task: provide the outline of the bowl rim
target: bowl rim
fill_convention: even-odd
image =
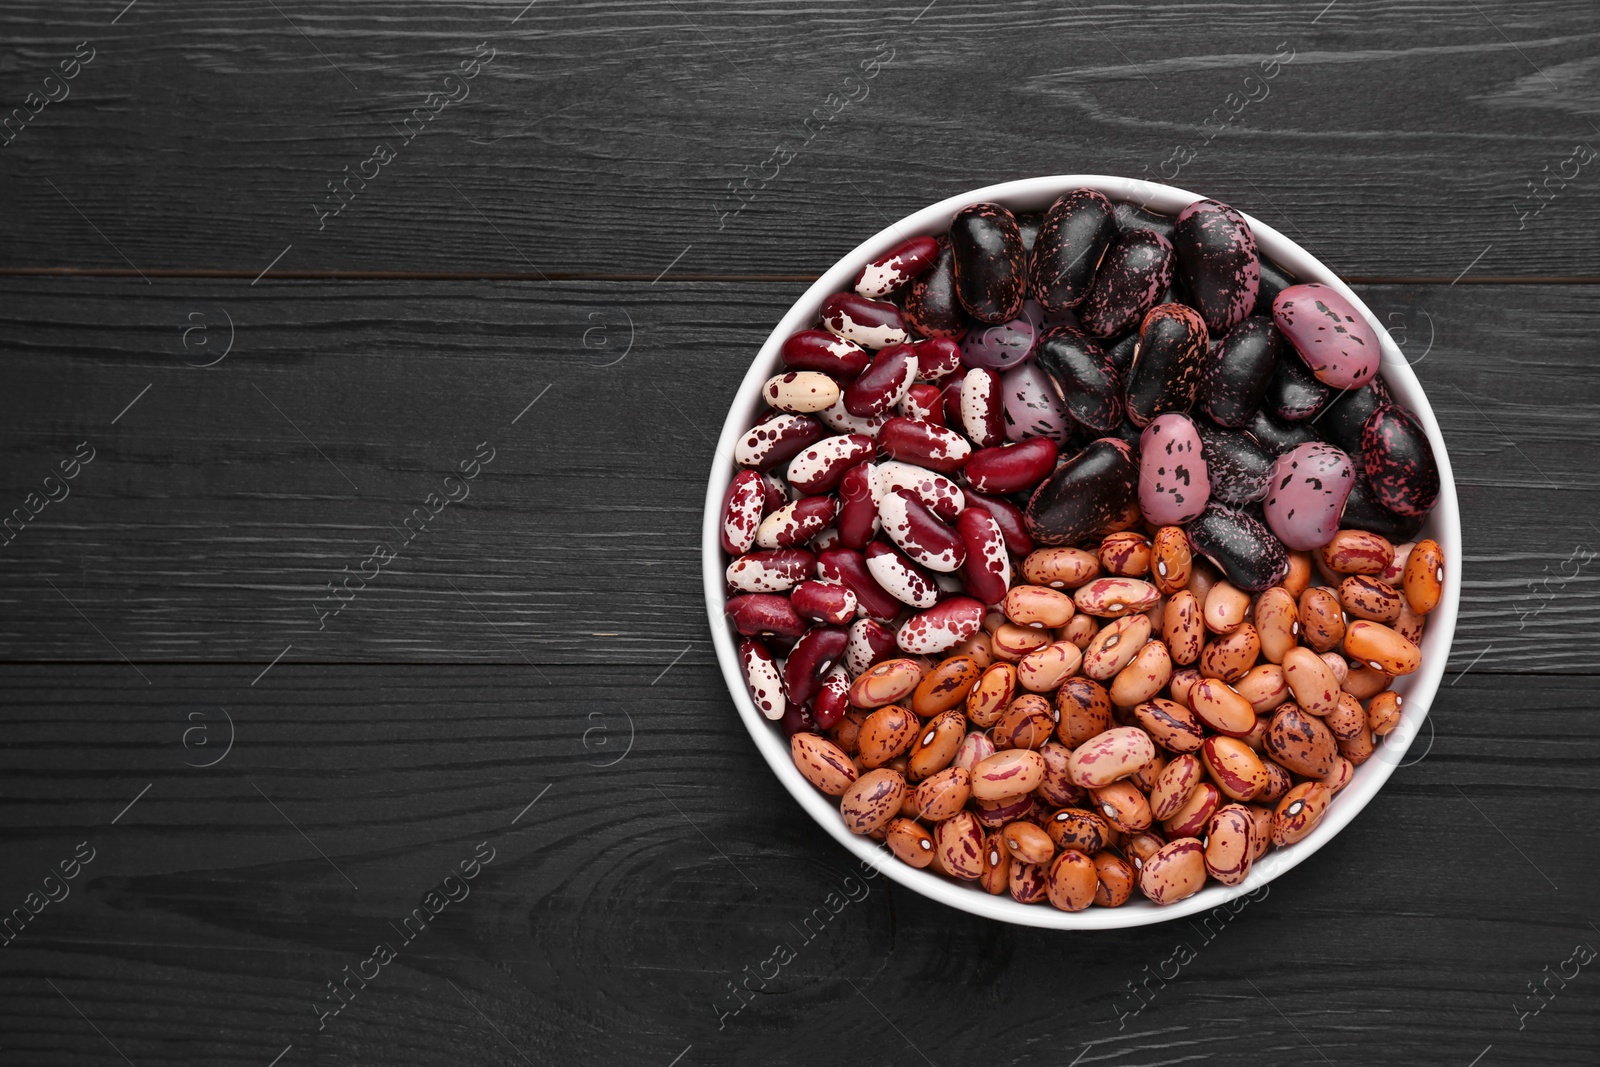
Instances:
[[[1074,174],[1032,177],[988,185],[952,196],[917,210],[862,241],[811,284],[774,327],[740,383],[719,436],[707,490],[702,533],[703,580],[713,644],[730,695],[759,752],[794,799],[830,835],[858,859],[911,890],[968,913],[1016,925],[1059,930],[1120,929],[1169,921],[1207,911],[1259,890],[1324,847],[1370,803],[1404,757],[1439,689],[1457,623],[1462,569],[1462,533],[1453,473],[1439,424],[1415,374],[1381,322],[1336,274],[1297,242],[1242,211],[1262,253],[1300,282],[1320,282],[1335,290],[1365,317],[1381,339],[1383,377],[1396,401],[1412,412],[1423,425],[1440,470],[1440,499],[1418,536],[1438,540],[1447,559],[1444,596],[1429,618],[1422,642],[1423,664],[1417,672],[1394,682],[1403,699],[1402,722],[1334,799],[1317,829],[1296,844],[1267,853],[1240,885],[1227,887],[1210,880],[1199,892],[1175,904],[1159,906],[1137,897],[1118,908],[1094,907],[1070,914],[1043,903],[1027,905],[898,861],[886,847],[847,830],[835,799],[818,792],[794,767],[787,738],[753,706],[738,659],[735,632],[724,616],[726,564],[718,530],[725,496],[736,468],[732,460],[735,445],[763,409],[760,388],[780,367],[779,350],[785,338],[816,323],[822,301],[834,292],[849,291],[860,266],[913,236],[942,234],[959,208],[988,200],[1018,211],[1045,210],[1061,193],[1091,187],[1114,201],[1130,201],[1171,216],[1203,195],[1169,185],[1113,175]]]

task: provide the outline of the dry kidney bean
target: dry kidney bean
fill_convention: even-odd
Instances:
[[[1074,589],[1097,576],[1101,567],[1096,554],[1075,548],[1057,547],[1038,549],[1028,554],[1022,565],[1023,576],[1032,584],[1057,589],[1067,588]]]
[[[859,607],[869,617],[886,622],[895,619],[901,609],[901,603],[881,587],[872,576],[861,553],[845,548],[824,551],[817,554],[816,576],[820,578],[841,583],[856,595]]]
[[[1083,674],[1097,681],[1109,681],[1130,664],[1150,636],[1151,626],[1149,618],[1141,613],[1115,619],[1099,631],[1084,650],[1081,670]]]
[[[1343,607],[1350,615],[1378,622],[1391,623],[1398,619],[1404,603],[1400,593],[1379,579],[1365,576],[1349,576],[1341,583],[1338,590],[1338,597]]]
[[[1220,807],[1211,818],[1205,840],[1204,859],[1207,872],[1220,883],[1231,886],[1241,884],[1248,876],[1255,857],[1255,818],[1247,808],[1237,803]]]
[[[938,654],[948,651],[976,634],[982,623],[984,608],[980,602],[970,597],[955,596],[941,602],[934,607],[914,616],[902,625],[897,634],[897,641],[901,649],[912,654]]]
[[[1340,683],[1325,661],[1308,648],[1291,649],[1285,656],[1282,665],[1285,682],[1293,693],[1296,701],[1305,711],[1316,716],[1327,716],[1337,708],[1340,692]]]
[[[1153,581],[1160,593],[1167,596],[1172,596],[1187,586],[1192,571],[1192,555],[1187,535],[1181,527],[1167,526],[1159,529],[1154,536],[1151,549]]]
[[[1156,604],[1160,595],[1153,585],[1138,579],[1122,577],[1108,577],[1093,580],[1077,589],[1073,598],[1078,610],[1102,618],[1115,618],[1147,610]]]
[[[1077,645],[1081,649],[1086,649],[1098,633],[1100,628],[1092,617],[1080,614],[1075,616],[1057,630],[1057,634],[1061,639],[1068,640]]]
[[[973,723],[983,728],[988,728],[999,722],[1001,716],[1016,694],[1017,680],[1015,667],[1006,661],[993,664],[983,672],[966,697],[966,715]]]
[[[1427,616],[1417,614],[1411,610],[1409,604],[1403,603],[1399,614],[1390,627],[1411,643],[1420,647],[1421,640],[1425,627]]]
[[[1041,865],[1049,862],[1055,851],[1054,843],[1042,828],[1032,823],[1016,822],[1006,825],[1001,836],[1005,847],[1015,860],[1029,864]]]
[[[882,828],[898,814],[906,792],[906,782],[899,772],[889,768],[880,768],[864,774],[848,787],[842,795],[841,810],[847,827],[854,833],[867,834]]]
[[[876,665],[857,678],[850,688],[850,703],[858,707],[872,709],[897,702],[912,694],[922,677],[922,667],[913,659],[894,659]]]
[[[1182,837],[1163,846],[1146,859],[1139,873],[1139,889],[1156,904],[1170,904],[1191,896],[1203,887],[1207,874],[1203,845],[1195,837]]]
[[[1299,618],[1306,645],[1318,652],[1325,652],[1339,646],[1345,635],[1345,624],[1342,606],[1335,595],[1323,586],[1308,587],[1300,596]]]
[[[1031,691],[1042,693],[1055,691],[1065,679],[1075,673],[1081,664],[1082,654],[1075,644],[1065,641],[1057,641],[1037,649],[1025,655],[1017,665],[1017,674],[1020,684]]]
[[[972,771],[972,796],[985,800],[992,800],[1028,793],[1039,786],[1043,779],[1045,771],[1045,760],[1036,752],[1026,749],[1009,749],[998,752],[979,763]]]
[[[1226,581],[1219,581],[1210,588],[1204,599],[1203,618],[1206,628],[1212,632],[1220,634],[1230,634],[1243,623],[1248,614],[1250,606],[1250,596]]]
[[[1367,707],[1367,720],[1369,727],[1375,735],[1382,737],[1392,732],[1400,724],[1402,698],[1391,690],[1380,693],[1372,697]]]
[[[1255,724],[1255,711],[1251,704],[1227,683],[1215,678],[1202,678],[1193,685],[1189,693],[1190,708],[1200,720],[1216,732],[1237,737],[1248,733]]]
[[[999,603],[1005,596],[1011,580],[1011,566],[1003,530],[991,512],[982,507],[967,507],[957,518],[956,527],[965,551],[961,574],[967,590],[985,605]]]
[[[1309,834],[1321,820],[1326,813],[1331,797],[1328,789],[1319,782],[1304,782],[1293,787],[1278,803],[1274,811],[1272,831],[1272,843],[1281,846],[1297,842]]]
[[[1233,800],[1247,801],[1257,798],[1270,784],[1270,778],[1263,763],[1245,742],[1238,739],[1224,736],[1211,736],[1206,739],[1201,749],[1201,759],[1212,779],[1221,791]]]
[[[1121,707],[1131,707],[1151,699],[1169,684],[1172,671],[1172,662],[1166,645],[1161,640],[1151,640],[1141,647],[1133,659],[1113,680],[1109,691],[1114,704]]]
[[[907,776],[913,781],[920,781],[946,768],[954,759],[966,735],[965,717],[957,710],[950,710],[937,715],[922,727],[908,755]]]
[[[1099,561],[1108,574],[1129,578],[1142,578],[1150,573],[1153,547],[1150,539],[1135,531],[1123,531],[1107,535],[1102,541],[1098,554]]]
[[[1262,654],[1273,664],[1281,663],[1286,652],[1296,646],[1300,634],[1299,609],[1294,597],[1284,588],[1275,586],[1262,592],[1257,599],[1254,613],[1255,627],[1259,637]]]
[[[815,568],[816,556],[801,547],[752,552],[741,556],[729,564],[725,575],[728,585],[733,589],[749,593],[783,592],[796,586],[810,577]]]
[[[917,817],[936,823],[953,816],[964,808],[971,796],[970,770],[953,765],[932,775],[918,785],[911,795]]]
[[[866,768],[878,768],[907,752],[917,740],[920,722],[910,710],[899,705],[888,705],[878,709],[868,716],[858,735],[858,759]]]
[[[1037,750],[1045,764],[1045,774],[1036,792],[1039,799],[1052,806],[1071,806],[1081,803],[1086,792],[1071,781],[1069,770],[1069,763],[1072,749],[1051,740]]]
[[[1112,832],[1110,825],[1101,815],[1083,808],[1068,807],[1054,813],[1045,825],[1045,829],[1058,849],[1071,850],[1090,855],[1105,848],[1110,840]]]
[[[980,825],[988,829],[997,829],[1013,821],[1022,820],[1036,821],[1039,813],[1039,802],[1029,793],[989,800],[973,797],[972,810]]]
[[[1341,688],[1359,699],[1368,699],[1387,689],[1393,681],[1394,676],[1357,661],[1350,665],[1347,677]]]
[[[838,583],[815,580],[801,581],[791,590],[790,601],[796,612],[809,621],[826,623],[837,626],[847,624],[854,618],[857,606],[856,598],[853,592]]]
[[[1326,724],[1320,719],[1307,713],[1296,704],[1287,703],[1276,709],[1264,738],[1265,749],[1272,759],[1293,773],[1312,778],[1320,778],[1328,774],[1338,753],[1336,740]]]
[[[805,632],[807,625],[786,597],[761,593],[753,593],[732,597],[725,604],[725,612],[741,634],[750,637],[770,636],[797,637]]]
[[[1261,651],[1261,642],[1255,627],[1249,623],[1241,623],[1239,627],[1231,633],[1207,643],[1203,650],[1199,663],[1199,669],[1204,676],[1217,678],[1230,683],[1236,683],[1244,677],[1255,663]]]
[[[1158,697],[1134,707],[1134,717],[1139,726],[1162,747],[1173,753],[1190,753],[1198,751],[1204,739],[1204,726],[1192,710],[1175,701]]]
[[[933,838],[920,824],[909,818],[895,818],[886,826],[885,842],[897,858],[916,868],[924,868],[931,864],[934,858]]]
[[[841,796],[858,777],[856,769],[847,754],[835,744],[815,734],[800,732],[791,737],[791,753],[797,768],[810,783],[824,793],[831,796]]]
[[[1076,748],[1069,763],[1069,774],[1076,785],[1091,789],[1101,788],[1133,773],[1156,758],[1156,750],[1149,734],[1137,727],[1118,727],[1103,732]]]
[[[1103,851],[1092,856],[1098,880],[1095,896],[1095,903],[1104,907],[1119,907],[1129,899],[1136,882],[1133,868],[1125,859],[1110,851]]]
[[[965,880],[977,880],[982,874],[984,840],[982,830],[975,816],[969,812],[964,811],[936,824],[933,832],[936,851],[945,870],[956,877]]]
[[[991,832],[984,836],[982,870],[978,881],[983,890],[995,896],[1008,890],[1010,878],[1009,872],[1012,861],[1009,851],[1005,848],[1000,832]]]
[[[1047,743],[1055,731],[1057,725],[1049,701],[1038,694],[1028,693],[1011,702],[992,732],[997,744],[1004,743],[1007,747],[1035,749]]]
[[[1194,664],[1202,653],[1205,631],[1200,603],[1194,594],[1185,589],[1172,594],[1165,605],[1162,628],[1162,637],[1168,649],[1173,662],[1182,665]]]
[[[1204,832],[1210,817],[1221,804],[1221,794],[1214,784],[1208,781],[1201,781],[1174,815],[1162,821],[1162,828],[1170,838],[1196,836]]]
[[[1074,748],[1111,727],[1112,704],[1105,688],[1090,678],[1074,677],[1064,683],[1057,695],[1058,722],[1057,735],[1064,744]]]
[[[1084,910],[1093,903],[1099,884],[1098,872],[1090,856],[1075,850],[1068,850],[1055,857],[1048,870],[1047,892],[1050,903],[1061,910],[1072,912]]]
[[[865,348],[877,350],[907,342],[910,338],[898,307],[888,302],[866,298],[854,293],[836,293],[825,299],[821,311],[821,323],[827,331]]]
[[[783,343],[779,354],[786,367],[799,371],[816,371],[844,379],[853,379],[865,370],[871,358],[861,347],[830,332],[813,329],[794,334]]]
[[[1044,647],[1049,643],[1050,636],[1048,632],[1038,628],[1018,626],[1011,624],[1000,624],[991,635],[991,646],[996,658],[1018,662],[1031,653]]]
[[[1357,619],[1349,625],[1345,635],[1344,648],[1348,656],[1365,664],[1375,670],[1392,675],[1403,675],[1412,673],[1420,667],[1421,657],[1418,647],[1395,631],[1379,623]]]
[[[734,459],[741,467],[752,467],[763,472],[787,462],[800,452],[825,436],[826,432],[821,424],[805,415],[781,413],[758,424],[745,434],[734,447]]]
[[[1342,575],[1357,574],[1380,575],[1394,559],[1394,549],[1391,543],[1377,534],[1357,529],[1341,529],[1317,551],[1318,558],[1329,570]]]
[[[1152,819],[1163,822],[1176,816],[1194,793],[1199,784],[1203,781],[1203,767],[1201,761],[1191,753],[1184,753],[1175,757],[1158,776],[1149,795]]]
[[[1014,860],[1011,864],[1008,889],[1013,899],[1022,904],[1036,904],[1046,899],[1048,891],[1048,873],[1044,866]]]
[[[1153,821],[1147,796],[1131,780],[1122,780],[1101,788],[1089,790],[1096,807],[1117,830],[1124,832],[1137,832],[1148,829]]]
[[[974,453],[965,465],[964,472],[971,486],[978,492],[1002,494],[1032,488],[1053,470],[1058,451],[1056,443],[1048,438],[1037,437],[1020,442],[981,449]]]
[[[922,678],[913,694],[912,707],[921,716],[927,718],[956,707],[964,702],[982,673],[975,658],[958,655],[947,658]]]
[[[1051,588],[1034,585],[1017,585],[1010,589],[1001,602],[1001,609],[1008,619],[1017,625],[1050,628],[1062,627],[1077,612],[1073,597]]]
[[[1235,690],[1250,703],[1257,714],[1273,710],[1289,698],[1290,694],[1281,666],[1273,663],[1257,665],[1234,685]]]
[[[1403,577],[1405,597],[1412,611],[1419,615],[1425,615],[1434,610],[1441,598],[1444,578],[1444,558],[1441,546],[1435,541],[1429,539],[1416,543],[1406,561]]]
[[[890,545],[875,541],[867,545],[863,554],[868,570],[878,585],[898,600],[914,608],[925,609],[933,607],[939,600],[939,589],[932,577]]]
[[[1320,781],[1328,789],[1330,796],[1335,795],[1345,787],[1353,777],[1354,771],[1354,763],[1342,755],[1335,758],[1333,770]]]

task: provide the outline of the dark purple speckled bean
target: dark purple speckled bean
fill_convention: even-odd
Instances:
[[[1440,491],[1440,473],[1424,430],[1415,417],[1391,402],[1378,407],[1366,420],[1362,434],[1362,455],[1365,473],[1378,502],[1397,515],[1423,518],[1437,503]]]
[[[1268,318],[1252,316],[1237,323],[1217,345],[1203,372],[1197,398],[1200,409],[1220,426],[1238,428],[1246,426],[1260,408],[1283,349],[1281,335]]]
[[[1093,190],[1079,189],[1060,196],[1048,211],[1032,252],[1030,277],[1033,297],[1048,310],[1076,308],[1089,294],[1094,277],[1103,257],[1118,235],[1113,208],[1105,196]]]
[[[1318,379],[1304,361],[1291,352],[1288,358],[1278,360],[1262,401],[1261,408],[1280,421],[1292,423],[1315,418],[1336,394],[1335,390]]]
[[[1202,439],[1202,453],[1207,465],[1213,500],[1233,506],[1242,506],[1262,499],[1268,491],[1268,481],[1274,458],[1272,454],[1261,447],[1253,436],[1246,432],[1212,426],[1202,420],[1196,425]]]
[[[949,237],[953,258],[956,296],[968,314],[983,323],[996,324],[1015,318],[1020,311],[1028,278],[1027,264],[1016,219],[1006,207],[992,203],[979,203],[960,209],[950,224]]]
[[[1287,550],[1265,525],[1248,512],[1212,503],[1201,516],[1185,527],[1194,549],[1213,563],[1234,586],[1247,591],[1259,591],[1279,583],[1287,574],[1290,565]]]
[[[1174,260],[1172,247],[1166,238],[1150,230],[1136,230],[1120,236],[1105,254],[1087,295],[1076,311],[1085,332],[1097,338],[1113,337],[1136,327],[1170,285]]]
[[[1125,378],[1124,399],[1129,420],[1141,428],[1157,415],[1170,411],[1186,412],[1192,408],[1208,353],[1208,332],[1199,312],[1182,304],[1161,304],[1149,311],[1140,326],[1140,337],[1133,364]]]
[[[1012,442],[1034,437],[1043,437],[1061,441],[1073,430],[1073,422],[1054,384],[1044,370],[1035,362],[1028,362],[1004,372],[1000,377],[1007,428],[1006,435]]]
[[[936,259],[932,268],[913,279],[905,291],[904,319],[918,333],[928,338],[941,337],[960,340],[967,331],[967,318],[956,296],[953,255],[948,239],[941,237]]]
[[[1259,259],[1255,239],[1242,215],[1227,205],[1208,199],[1192,203],[1179,214],[1171,241],[1176,257],[1176,275],[1193,299],[1211,333],[1221,335],[1252,312],[1257,300],[1260,276]]]
[[[1121,377],[1107,353],[1081,331],[1064,325],[1052,330],[1041,340],[1035,350],[1036,364],[1051,381],[1071,418],[1094,434],[1107,434],[1119,425],[1123,416]]]
[[[1055,470],[1035,491],[1025,511],[1028,532],[1039,545],[1073,545],[1108,532],[1126,513],[1137,497],[1138,469],[1130,444],[1115,438],[1098,438]]]

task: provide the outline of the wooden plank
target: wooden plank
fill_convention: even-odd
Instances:
[[[727,403],[749,359],[800,288],[795,284],[447,283],[203,283],[49,279],[10,282],[0,441],[11,461],[0,475],[6,515],[86,442],[96,451],[61,501],[47,506],[0,550],[0,655],[8,660],[157,661],[231,660],[262,668],[287,649],[287,660],[654,664],[709,654],[697,551],[704,482]],[[1404,340],[1443,423],[1455,464],[1467,533],[1466,583],[1452,669],[1592,671],[1600,595],[1591,555],[1600,545],[1593,521],[1600,434],[1589,415],[1600,396],[1590,340],[1600,289],[1577,287],[1399,287],[1366,289],[1371,306]],[[447,506],[421,531],[406,518],[485,442],[494,453],[462,503]],[[399,554],[334,618],[327,585],[363,572],[378,541]]]
[[[0,750],[0,804],[10,831],[0,899],[14,907],[84,840],[95,852],[65,898],[47,906],[6,948],[7,1048],[32,1063],[118,1062],[85,1018],[135,1064],[266,1063],[292,1044],[284,1063],[591,1062],[686,1063],[812,1062],[831,1053],[877,1062],[941,1063],[979,1062],[1003,1034],[1003,1063],[1321,1062],[1469,1063],[1492,1044],[1495,1063],[1587,1062],[1600,1039],[1587,968],[1563,988],[1552,978],[1540,1012],[1525,986],[1561,969],[1578,942],[1600,943],[1588,924],[1600,844],[1573,830],[1600,818],[1592,767],[1600,746],[1587,679],[1492,675],[1442,689],[1425,732],[1381,796],[1332,843],[1227,922],[1179,922],[1091,938],[997,927],[862,877],[841,850],[796,810],[753,751],[711,664],[692,655],[653,684],[654,665],[552,666],[546,687],[526,667],[282,666],[255,688],[237,665],[167,667],[146,688],[119,666],[30,665],[0,667],[6,743]],[[409,942],[393,927],[478,848],[495,851],[469,887]],[[319,1031],[316,1004],[382,940],[398,954]],[[796,954],[761,990],[759,971],[782,942]],[[236,743],[209,769],[227,734],[218,706],[230,709]],[[755,974],[741,1011],[727,987]],[[1143,1010],[1128,988],[1149,978]]]
[[[135,5],[113,20],[99,0],[6,7],[0,25],[16,56],[0,73],[0,103],[19,109],[0,170],[0,194],[9,206],[0,266],[227,269],[251,278],[264,268],[572,272],[652,278],[668,267],[685,274],[815,274],[888,221],[922,205],[996,180],[1083,171],[1158,177],[1232,202],[1302,239],[1341,273],[1365,276],[1594,275],[1599,197],[1590,89],[1600,14],[1588,0],[1497,1],[1457,10],[1394,0],[1233,5],[1087,3],[907,4],[885,12],[837,2],[747,9],[712,0],[448,8],[405,0],[374,14],[326,5]],[[496,50],[458,103],[401,128],[430,92],[463,93],[444,78],[482,42]],[[95,57],[69,83],[43,81],[86,40]]]

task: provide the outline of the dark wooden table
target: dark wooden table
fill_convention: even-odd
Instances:
[[[0,547],[2,910],[0,1064],[1030,1064],[1592,1064],[1600,1061],[1596,653],[1600,375],[1600,11],[1591,0],[1111,4],[1099,0],[770,5],[687,0],[506,4],[29,0],[0,11],[1,514],[17,514]],[[699,584],[698,522],[714,438],[736,382],[771,326],[811,278],[887,220],[955,192],[1007,178],[1078,170],[1161,178],[1227,200],[1291,233],[1351,281],[1402,342],[1445,427],[1467,526],[1466,586],[1450,672],[1420,736],[1383,793],[1338,839],[1231,920],[1071,936],[999,927],[864,878],[775,784],[737,720],[711,653]]]

